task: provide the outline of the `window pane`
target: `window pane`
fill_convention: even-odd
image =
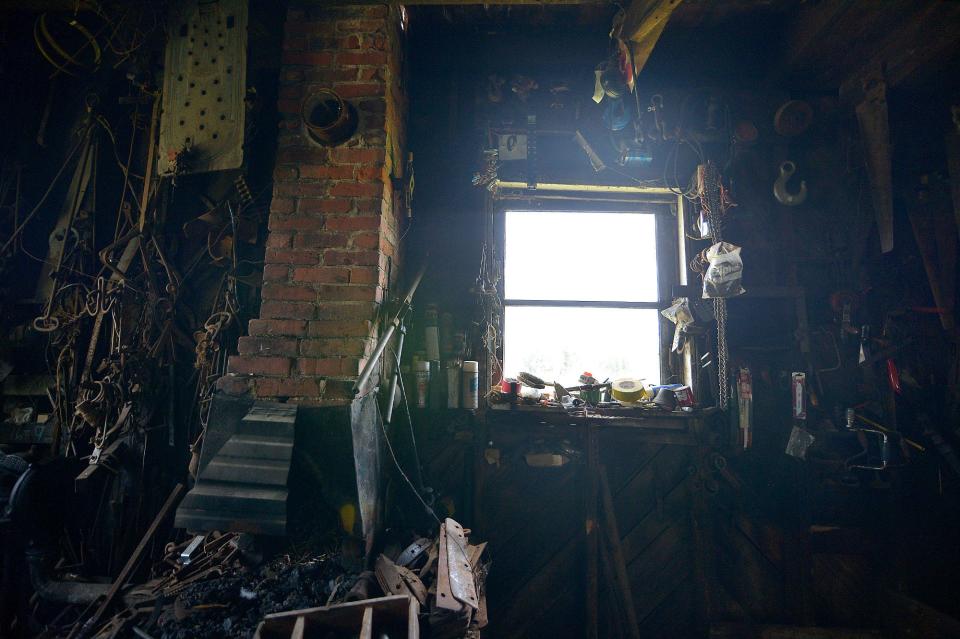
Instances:
[[[651,213],[546,212],[507,211],[505,222],[505,299],[607,301],[658,301],[655,216]]]
[[[505,308],[504,361],[504,375],[511,378],[521,371],[531,372],[549,382],[557,381],[566,386],[577,385],[580,373],[588,371],[602,381],[607,378],[633,377],[645,379],[649,383],[660,383],[658,310],[652,309],[573,308],[509,306]]]

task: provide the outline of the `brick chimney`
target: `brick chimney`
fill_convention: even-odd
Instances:
[[[374,323],[387,284],[388,260],[397,256],[401,209],[394,205],[391,176],[400,177],[404,169],[406,97],[402,79],[403,45],[398,9],[385,6],[299,6],[294,2],[286,16],[278,109],[281,116],[259,318],[249,321],[248,336],[240,337],[239,354],[228,359],[228,374],[218,382],[222,391],[274,400],[287,398],[304,403],[328,405],[348,402],[352,385],[374,347],[377,335]],[[332,89],[356,108],[360,120],[356,134],[341,146],[323,147],[309,138],[301,118],[302,102],[319,89]]]

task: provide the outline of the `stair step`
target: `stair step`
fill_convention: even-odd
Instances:
[[[292,456],[293,444],[292,440],[274,437],[234,434],[227,441],[217,453],[216,457],[223,455],[234,457],[243,457],[283,461],[289,462]]]
[[[237,482],[245,484],[271,485],[285,487],[288,479],[289,469],[289,461],[258,458],[238,457],[219,454],[201,471],[200,480],[208,480],[230,482]]]
[[[205,480],[195,485],[183,500],[183,507],[217,510],[281,513],[285,512],[288,493],[287,489],[269,488],[248,484],[227,483]]]

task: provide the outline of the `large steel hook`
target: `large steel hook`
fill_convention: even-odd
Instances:
[[[780,175],[774,184],[773,191],[776,198],[780,203],[789,206],[796,206],[802,204],[805,200],[807,196],[807,191],[806,182],[801,179],[799,192],[793,194],[789,193],[786,186],[788,181],[796,171],[796,166],[794,162],[787,160],[780,165]]]

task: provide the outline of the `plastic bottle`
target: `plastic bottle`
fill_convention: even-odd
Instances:
[[[462,366],[462,407],[468,409],[477,409],[479,405],[479,366],[477,361],[463,361]]]

